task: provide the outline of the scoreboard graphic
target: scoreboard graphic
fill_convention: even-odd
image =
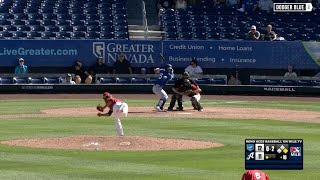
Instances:
[[[280,169],[287,170],[299,170],[303,169],[303,139],[245,139],[245,169],[249,170],[252,169],[265,169],[282,170]]]

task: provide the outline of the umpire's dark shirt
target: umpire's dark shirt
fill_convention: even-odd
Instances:
[[[178,88],[182,85],[183,85],[185,79],[181,78],[182,79],[178,79],[175,81],[174,88]],[[197,85],[195,81],[191,79],[188,80],[192,83],[190,84],[193,84]]]

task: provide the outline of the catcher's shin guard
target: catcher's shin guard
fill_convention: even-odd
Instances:
[[[197,107],[198,103],[195,97],[192,97],[191,100],[192,106],[196,109],[198,109],[198,105]]]

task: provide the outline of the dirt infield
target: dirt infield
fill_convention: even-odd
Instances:
[[[74,136],[72,137],[42,139],[25,139],[5,141],[0,143],[11,145],[44,148],[67,149],[94,150],[123,150],[127,151],[132,150],[168,150],[199,149],[223,146],[223,144],[212,142],[207,142],[187,140],[158,138],[132,136],[118,137],[105,137],[83,136]],[[169,118],[173,117],[186,118],[209,118],[252,119],[262,119],[288,121],[315,123],[320,123],[320,112],[305,111],[276,109],[242,108],[238,107],[205,107],[204,112],[199,112],[187,107],[184,111],[157,112],[151,107],[129,107],[129,117],[154,117]],[[90,108],[84,107],[79,108],[63,108],[42,110],[42,114],[27,114],[5,115],[0,115],[0,119],[12,118],[35,117],[68,117],[87,116],[94,117],[98,113],[94,106]],[[287,97],[243,96],[203,96],[202,99],[213,100],[244,101],[320,101],[320,98],[306,97]],[[32,98],[39,99],[68,99],[101,98],[101,94],[39,94],[26,95],[0,95],[0,99],[28,99]],[[155,95],[139,95],[124,94],[116,96],[119,98],[133,99],[155,98]]]
[[[223,146],[223,144],[211,142],[189,140],[179,139],[158,138],[146,137],[135,136],[113,137],[107,137],[85,136],[73,136],[69,137],[58,138],[36,139],[25,139],[4,141],[0,143],[16,146],[56,149],[67,149],[90,150],[110,150],[133,151],[147,151],[170,150],[176,150],[199,149],[203,149],[208,148],[219,147]]]

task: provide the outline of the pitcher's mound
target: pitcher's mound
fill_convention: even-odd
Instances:
[[[17,146],[31,147],[42,148],[65,149],[93,150],[113,150],[136,151],[146,151],[169,150],[176,150],[197,149],[201,149],[224,146],[223,144],[212,142],[189,140],[179,139],[157,138],[148,137],[130,136],[119,137],[79,136],[73,136],[69,137],[56,138],[38,139],[23,139],[4,141],[0,143]]]

